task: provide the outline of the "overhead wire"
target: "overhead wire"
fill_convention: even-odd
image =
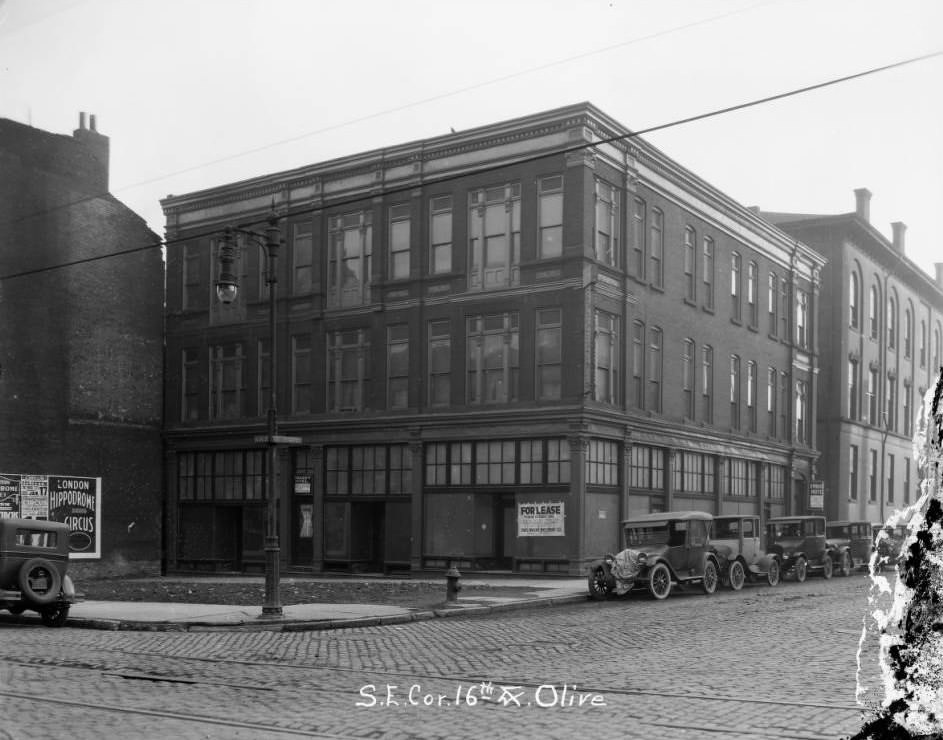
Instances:
[[[507,168],[552,157],[556,157],[581,150],[635,138],[647,134],[781,100],[938,57],[943,56],[943,49],[932,52],[768,96],[655,125],[639,130],[604,138],[593,142],[587,142],[535,155],[531,155],[493,165],[479,167],[422,181],[422,185],[426,187]],[[101,260],[193,241],[218,234],[219,227],[207,231],[193,233],[137,247],[0,276],[0,281],[27,276]],[[286,217],[293,217],[362,202],[365,196],[361,194],[294,210],[282,215]],[[415,190],[415,182],[385,190],[387,195]],[[255,221],[238,226],[252,226]]]

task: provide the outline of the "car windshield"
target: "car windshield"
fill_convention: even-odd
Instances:
[[[834,538],[850,538],[850,528],[846,525],[830,525],[827,529],[828,536]]]
[[[631,525],[626,527],[626,545],[631,548],[642,546],[663,545],[668,543],[669,529],[667,522],[656,522],[644,525]]]

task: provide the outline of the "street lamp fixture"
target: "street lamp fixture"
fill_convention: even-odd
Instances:
[[[262,617],[278,617],[283,614],[279,591],[280,577],[280,550],[277,501],[278,497],[276,474],[278,444],[300,443],[300,439],[280,437],[277,432],[277,353],[276,348],[277,263],[278,251],[282,242],[277,216],[273,209],[264,233],[238,228],[226,227],[221,238],[218,253],[219,270],[216,285],[217,298],[224,304],[231,304],[238,295],[238,280],[234,269],[236,249],[235,234],[240,234],[263,248],[266,259],[264,278],[268,287],[270,344],[269,362],[270,394],[267,412],[267,435],[254,437],[256,442],[265,442],[267,450],[266,483],[265,588]]]

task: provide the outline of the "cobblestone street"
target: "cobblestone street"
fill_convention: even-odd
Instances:
[[[452,618],[405,624],[321,632],[116,632],[0,625],[0,692],[5,710],[4,730],[9,738],[53,737],[66,727],[71,737],[283,738],[293,736],[378,738],[531,737],[625,737],[653,740],[664,738],[840,738],[858,731],[866,716],[855,700],[859,639],[868,608],[869,579],[859,576],[783,584],[777,587],[748,586],[738,594],[725,589],[708,598],[694,588],[659,602],[642,596],[474,618]],[[862,676],[866,700],[875,700],[878,671],[870,648],[863,651]]]

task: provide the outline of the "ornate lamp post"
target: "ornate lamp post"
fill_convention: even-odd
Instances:
[[[242,234],[263,248],[266,258],[264,277],[268,289],[270,341],[269,367],[270,381],[270,395],[267,413],[267,433],[263,436],[256,436],[254,441],[266,444],[267,450],[266,482],[265,589],[262,617],[277,617],[283,615],[279,592],[280,574],[280,546],[279,542],[277,472],[277,449],[280,444],[300,444],[300,438],[279,436],[277,432],[277,337],[276,330],[277,264],[278,251],[282,241],[277,217],[273,209],[264,233],[227,227],[224,232],[218,254],[219,271],[216,283],[217,298],[224,304],[230,304],[236,299],[238,292],[238,280],[234,271],[235,253],[235,233]]]

